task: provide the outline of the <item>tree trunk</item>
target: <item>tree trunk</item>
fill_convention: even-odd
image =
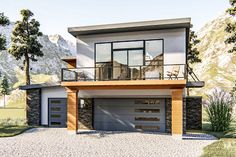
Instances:
[[[24,68],[26,81],[26,85],[30,85],[30,80],[29,67],[29,61],[30,63],[28,53],[25,53],[25,59]]]
[[[6,105],[5,104],[5,93],[4,96],[4,109]]]
[[[187,96],[191,95],[190,94],[189,88],[187,88]]]

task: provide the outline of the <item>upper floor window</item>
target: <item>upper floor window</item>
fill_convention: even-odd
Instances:
[[[156,65],[162,65],[163,63],[163,40],[148,40],[146,41],[145,42],[145,49],[146,53],[145,57],[146,65],[152,64],[153,61]]]
[[[111,62],[111,43],[103,43],[101,44],[96,44],[96,62]]]
[[[141,78],[145,76],[152,78],[153,77],[159,78],[163,76],[163,39],[155,39],[150,40],[120,41],[101,43],[96,43],[95,46],[95,66],[96,70],[95,71],[95,75],[96,79],[100,80],[119,79],[136,79]]]
[[[119,61],[124,64],[130,62],[131,65],[135,65],[136,62],[138,66],[139,65],[141,64],[145,65],[149,65],[151,61],[155,60],[156,61],[162,61],[163,59],[163,40],[161,39],[151,39],[153,40],[148,40],[128,41],[109,42],[105,43],[97,43],[95,44],[96,58],[96,63],[110,62],[111,64],[115,58],[118,62]],[[130,51],[131,53],[127,52]]]

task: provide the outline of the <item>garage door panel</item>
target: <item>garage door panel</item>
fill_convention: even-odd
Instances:
[[[133,103],[126,103],[126,105],[124,101],[124,104],[120,105],[121,104],[112,104],[114,105],[102,104],[102,102],[100,106],[100,103],[96,103],[97,105],[97,107],[99,107],[111,109],[110,107],[112,106],[112,108],[122,108],[120,107],[125,108],[132,108],[133,106],[144,107],[156,108],[157,107],[163,108],[165,106],[161,105],[151,105],[139,104],[133,104],[135,102],[133,100]],[[134,105],[130,106],[127,106],[127,104],[132,104]],[[108,103],[110,102],[105,102]]]
[[[134,131],[136,130],[134,125],[133,124],[125,123],[111,123],[97,122],[94,127],[99,129],[96,130],[101,130],[116,131]],[[101,128],[103,129],[100,129]]]
[[[163,99],[158,99],[154,98],[156,99],[146,98],[140,98],[128,99],[124,98],[118,99],[98,99],[100,98],[96,99],[96,103],[98,104],[100,103],[104,104],[104,101],[108,102],[104,105],[108,105],[113,106],[115,104],[122,105],[126,106],[126,104],[132,104],[130,103],[134,104],[153,105],[163,104],[165,100]],[[151,100],[149,103],[144,103],[147,101],[148,101]],[[114,100],[118,100],[119,101],[114,101]],[[154,101],[156,102],[152,102],[152,100]]]
[[[152,99],[149,101],[151,99],[95,99],[95,104],[94,125],[95,129],[102,130],[119,130],[132,131],[145,130],[158,131],[165,132],[165,103],[164,99]]]
[[[138,124],[123,122],[124,123],[119,122],[118,124],[118,122],[106,123],[101,122],[97,122],[95,125],[95,127],[100,127],[100,128],[102,127],[103,129],[98,129],[96,130],[101,130],[118,131],[152,131],[165,132],[165,123],[155,124]]]
[[[146,114],[155,116],[156,115],[164,115],[165,113],[164,114],[164,109],[159,111],[161,112],[159,113],[151,113],[139,112],[135,112],[134,109],[130,110],[126,111],[128,110],[118,109],[120,110],[101,110],[95,113],[98,115],[102,115],[105,114],[109,115],[113,114],[118,115],[141,115]]]
[[[162,113],[166,110],[165,109],[162,105],[162,107],[158,106],[151,106],[153,107],[147,106],[141,106],[141,107],[137,105],[133,106],[135,105],[130,105],[129,107],[111,106],[105,106],[105,107],[102,105],[99,105],[95,106],[95,109],[98,114],[103,114],[108,112],[111,113],[127,114],[132,113],[146,113],[148,112],[149,114],[153,113],[158,114]],[[154,109],[159,109],[159,111],[157,110]]]
[[[107,122],[122,121],[139,122],[155,122],[160,123],[165,122],[164,115],[158,116],[149,116],[151,115],[146,116],[140,115],[141,116],[137,115],[133,114],[134,115],[96,115],[96,119],[94,121],[95,123],[98,122],[106,121]]]

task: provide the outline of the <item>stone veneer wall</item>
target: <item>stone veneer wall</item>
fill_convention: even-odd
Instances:
[[[31,126],[38,125],[40,125],[41,121],[41,114],[40,116],[41,108],[41,89],[29,89],[27,90],[26,91],[26,101],[27,107],[26,114],[27,120],[27,124]]]
[[[93,99],[89,98],[85,98],[87,99],[82,99],[84,100],[84,104],[80,104],[80,99],[79,102],[79,108],[78,112],[79,116],[78,127],[80,129],[89,129],[87,130],[93,129],[93,116],[92,118],[93,114]]]
[[[187,129],[202,129],[202,97],[186,97],[186,102],[187,106],[186,104],[187,122],[186,120],[187,124]]]
[[[171,98],[167,98],[166,100],[165,98],[166,108],[165,106],[166,112],[166,131],[167,133],[171,133]]]
[[[171,107],[171,98],[167,98],[165,99],[166,101],[166,131],[167,133],[171,133],[171,121],[172,123],[171,116],[172,118],[171,114],[171,110],[172,112]],[[186,103],[187,102],[183,101],[183,133],[186,133]]]

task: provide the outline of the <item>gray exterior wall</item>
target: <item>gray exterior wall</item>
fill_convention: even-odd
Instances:
[[[41,124],[41,89],[30,89],[26,91],[26,101],[27,107],[26,114],[27,120],[27,124],[31,126],[36,126]]]
[[[94,67],[94,45],[95,43],[104,42],[121,41],[132,40],[136,40],[159,39],[163,39],[164,41],[164,64],[186,64],[186,32],[185,28],[181,28],[177,29],[156,30],[150,31],[141,31],[135,32],[117,33],[99,34],[84,36],[78,36],[77,39],[76,43],[77,57],[77,66],[88,67]],[[94,70],[88,71],[90,70],[87,71],[93,75]],[[181,67],[180,71],[181,71],[185,70]],[[182,75],[182,72],[180,72],[180,75]],[[170,68],[168,67],[163,67],[166,68]],[[170,69],[166,69],[165,71]]]

